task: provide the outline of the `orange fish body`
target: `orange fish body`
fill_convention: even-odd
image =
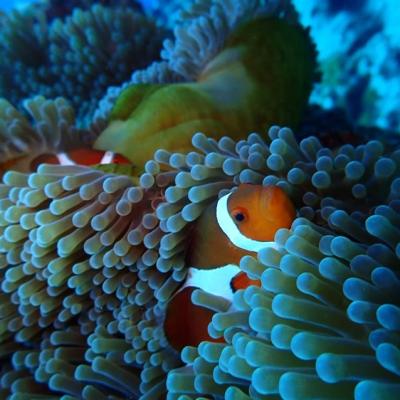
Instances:
[[[168,305],[164,325],[165,334],[172,347],[179,351],[186,345],[196,346],[203,341],[222,341],[210,337],[208,333],[208,326],[215,312],[194,304],[191,300],[191,294],[196,286],[213,294],[218,295],[231,299],[234,292],[252,285],[261,286],[260,281],[251,279],[237,266],[244,255],[253,255],[263,247],[275,247],[274,238],[276,231],[281,228],[290,228],[296,214],[293,204],[283,190],[275,186],[266,186],[241,184],[236,191],[222,197],[205,210],[193,228],[191,240],[186,258],[186,262],[189,267],[188,279],[180,290],[173,296]],[[224,277],[219,274],[224,268],[227,272]],[[228,288],[231,296],[225,295]]]
[[[239,290],[241,289],[245,289],[249,286],[251,286],[251,285],[260,287],[262,285],[261,284],[260,280],[256,280],[250,279],[246,273],[244,272],[240,272],[231,280],[230,285],[231,289],[234,293]]]
[[[171,346],[176,350],[180,351],[186,346],[196,346],[201,342],[205,340],[210,341],[222,342],[224,340],[211,338],[208,333],[208,326],[214,314],[214,312],[206,308],[193,304],[191,300],[191,296],[196,287],[185,287],[175,295],[168,305],[164,325],[164,330]]]
[[[75,165],[92,166],[100,164],[118,164],[131,163],[126,158],[118,154],[107,151],[106,152],[97,150],[90,148],[78,148],[68,152],[55,154],[43,154],[33,160],[31,164],[32,169],[36,169],[38,165],[43,163],[65,165]]]
[[[39,165],[44,163],[48,164],[65,165],[77,165],[92,166],[102,164],[130,164],[130,161],[121,155],[107,151],[102,151],[89,148],[78,148],[67,152],[59,153],[44,153],[33,157],[28,155],[9,160],[3,163],[0,163],[0,177],[6,172],[11,169],[23,172],[31,172],[35,171]]]
[[[0,163],[0,178],[9,170],[14,168],[14,165],[16,165],[21,162],[23,157],[18,157],[18,158],[5,161],[5,162]]]

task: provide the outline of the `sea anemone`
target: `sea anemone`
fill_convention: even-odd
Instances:
[[[56,18],[63,18],[71,14],[73,10],[78,8],[82,10],[86,10],[92,7],[94,2],[91,0],[47,0],[44,5],[44,9],[46,13],[47,19],[50,21]],[[121,7],[121,6],[133,8],[139,12],[143,12],[142,6],[139,1],[133,0],[95,0],[95,3],[104,6]]]
[[[246,256],[239,265],[251,278],[262,280],[261,288],[251,286],[236,293],[231,307],[213,317],[209,332],[214,337],[224,337],[225,343],[201,343],[197,348],[185,347],[181,354],[186,367],[169,372],[167,382],[168,398],[173,399],[184,393],[191,398],[203,395],[231,398],[261,398],[271,393],[284,398],[306,398],[315,395],[366,398],[368,392],[391,400],[398,389],[398,252],[397,214],[399,195],[399,151],[386,151],[382,143],[374,141],[355,147],[346,145],[335,151],[321,146],[317,139],[310,137],[298,144],[289,129],[272,127],[268,139],[256,133],[237,143],[226,137],[216,141],[198,133],[192,139],[197,151],[186,154],[158,150],[137,185],[127,176],[118,176],[87,167],[40,166],[37,172],[29,175],[8,171],[1,187],[1,215],[3,348],[3,391],[27,398],[34,393],[60,392],[92,399],[101,392],[116,398],[159,398],[165,390],[166,373],[180,364],[178,354],[170,347],[163,331],[162,320],[169,300],[186,276],[187,267],[184,263],[185,243],[189,230],[208,203],[240,183],[278,185],[288,193],[297,207],[299,216],[290,228],[278,231],[275,240],[280,249],[261,249],[257,259]],[[205,307],[215,308],[221,300],[212,295],[195,291],[191,300]]]
[[[184,82],[165,84],[133,84],[121,92],[108,119],[108,126],[99,136],[94,145],[95,149],[110,150],[128,157],[140,170],[158,146],[167,150],[187,152],[192,150],[191,137],[193,132],[201,131],[217,139],[229,132],[230,137],[237,139],[242,138],[244,132],[259,130],[274,123],[296,126],[299,122],[308,98],[315,73],[315,50],[305,30],[282,19],[270,17],[251,9],[253,19],[247,19],[247,9],[231,21],[226,21],[228,32],[231,25],[236,27],[227,37],[212,38],[214,33],[199,16],[193,19],[187,32],[193,31],[193,38],[180,30],[176,46],[166,43],[166,56],[172,69],[184,78]],[[212,22],[221,24],[222,6]],[[194,56],[195,49],[201,49],[200,57]],[[134,145],[140,142],[141,147]]]
[[[1,16],[0,21],[1,30],[0,39],[0,95],[4,96],[14,104],[18,105],[22,100],[39,94],[49,98],[62,96],[68,99],[77,111],[79,126],[89,125],[98,100],[103,96],[108,86],[123,83],[134,70],[146,67],[150,62],[158,59],[162,41],[166,36],[166,31],[158,27],[150,20],[130,7],[106,7],[99,5],[94,5],[87,10],[75,9],[72,14],[62,19],[55,19],[47,25],[45,11],[40,8],[29,8],[24,11],[13,11],[8,15]]]
[[[96,137],[96,126],[89,130],[78,129],[76,125],[75,113],[70,104],[64,98],[58,98],[49,101],[40,95],[32,99],[25,100],[23,105],[27,115],[17,110],[14,106],[4,99],[0,99],[0,176],[8,169],[12,168],[20,171],[27,172],[35,170],[41,159],[42,155],[54,154],[71,150],[75,148],[89,146]]]
[[[38,156],[92,145],[101,128],[92,122],[90,129],[78,129],[85,116],[76,121],[73,109],[63,97],[51,101],[39,96],[24,102],[27,117],[5,100],[0,101],[0,149],[2,181],[0,190],[0,397],[12,400],[54,400],[194,399],[261,400],[271,398],[296,399],[318,398],[397,399],[400,388],[400,177],[400,151],[396,140],[387,142],[387,136],[353,145],[325,147],[311,135],[299,141],[291,129],[272,126],[267,134],[247,133],[273,121],[297,123],[305,105],[314,74],[314,48],[299,25],[290,1],[200,0],[179,17],[174,41],[166,41],[162,53],[163,61],[154,63],[147,69],[138,71],[120,88],[113,88],[100,107],[96,122],[125,122],[141,100],[142,115],[163,114],[166,94],[194,86],[186,106],[179,92],[171,117],[174,130],[179,112],[196,116],[207,102],[196,103],[200,85],[219,70],[232,72],[226,61],[245,40],[238,63],[245,71],[239,86],[255,88],[262,76],[252,69],[256,63],[253,36],[242,33],[258,33],[258,24],[274,28],[269,35],[279,43],[268,47],[267,55],[274,54],[274,65],[268,67],[277,78],[277,88],[263,85],[273,91],[259,103],[234,98],[249,111],[235,116],[218,132],[194,133],[206,125],[192,125],[176,134],[176,140],[165,149],[153,138],[154,130],[144,133],[150,143],[141,159],[130,152],[143,143],[128,136],[103,142],[105,150],[124,151],[136,165],[54,165],[38,162]],[[208,340],[178,349],[168,335],[166,323],[171,302],[190,279],[192,239],[209,207],[246,186],[270,187],[287,197],[293,222],[278,230],[271,245],[241,259],[239,266],[249,285],[232,293],[232,302],[204,289],[191,289],[187,300],[209,314]],[[81,61],[86,55],[74,27],[97,17],[113,26],[110,16],[124,17],[118,8],[111,10],[97,6],[52,23],[52,33],[32,15],[11,14],[9,27],[4,32],[6,57],[30,61],[23,47],[31,44],[40,64],[50,37],[59,51],[68,47]],[[44,71],[17,63],[16,72],[26,71],[29,78]],[[285,70],[279,62],[279,53],[298,67]],[[95,45],[100,38],[88,31],[85,40]],[[19,35],[22,19],[32,35]],[[220,244],[210,235],[210,245],[218,253]],[[209,109],[220,111],[220,104],[214,99]],[[73,42],[64,43],[67,25]],[[72,99],[82,105],[83,97]],[[231,81],[224,79],[217,88]]]
[[[219,168],[237,181],[268,185],[275,184],[285,189],[297,203],[299,216],[290,229],[279,230],[274,238],[280,249],[267,248],[260,251],[257,258],[245,256],[239,266],[252,279],[261,280],[262,287],[251,286],[235,293],[232,306],[212,318],[209,331],[214,338],[224,337],[226,344],[203,342],[196,348],[186,346],[181,355],[186,366],[169,373],[167,383],[168,393],[192,396],[207,395],[229,399],[261,399],[271,395],[286,399],[322,398],[395,399],[400,389],[399,313],[400,309],[398,264],[399,260],[399,150],[386,150],[381,142],[375,140],[356,147],[345,145],[335,151],[323,147],[315,137],[309,137],[297,144],[291,130],[272,127],[269,132],[270,143],[266,144],[258,135],[251,135],[247,141],[240,141],[227,155],[219,148],[206,154],[205,167]],[[191,301],[214,310],[219,299],[199,291],[193,293]]]
[[[191,82],[196,81],[209,62],[221,52],[231,34],[242,24],[262,16],[281,18],[291,24],[297,24],[297,15],[291,1],[283,0],[274,1],[246,0],[198,0],[196,1],[188,1],[187,8],[180,11],[174,24],[174,38],[165,41],[161,53],[162,61],[154,62],[145,69],[133,72],[131,78],[120,86],[110,87],[107,93],[100,102],[95,114],[95,118],[108,119],[116,100],[123,90],[132,84],[143,83],[156,84],[160,83]]]

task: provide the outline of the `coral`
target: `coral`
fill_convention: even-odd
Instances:
[[[1,31],[0,38],[0,95],[5,97],[13,103],[18,105],[22,99],[40,94],[48,98],[62,96],[68,99],[77,111],[78,122],[83,126],[89,125],[96,103],[104,94],[108,86],[125,81],[134,70],[143,68],[158,57],[162,41],[165,36],[165,30],[156,27],[154,23],[130,7],[106,7],[95,5],[86,11],[75,9],[72,14],[63,20],[57,18],[47,25],[44,9],[29,9],[25,12],[15,11],[0,18]]]
[[[204,69],[208,62],[217,56],[224,46],[229,37],[236,29],[241,24],[261,16],[279,17],[290,23],[296,23],[297,15],[290,1],[284,0],[267,0],[263,1],[255,0],[197,0],[188,5],[188,10],[180,12],[174,24],[174,39],[164,41],[164,47],[161,52],[162,61],[152,63],[147,69],[134,72],[129,80],[119,87],[109,87],[107,94],[100,102],[95,114],[96,118],[107,119],[114,104],[121,91],[131,84],[144,83],[174,83],[178,81],[192,82],[196,80]]]
[[[326,108],[342,106],[355,125],[377,126],[383,129],[399,130],[400,125],[399,110],[399,56],[400,52],[398,23],[399,17],[399,8],[390,1],[376,2],[372,0],[347,2],[339,0],[328,0],[314,1],[292,0],[299,12],[302,23],[311,28],[311,33],[319,51],[319,58],[322,74],[321,83],[315,86],[311,97],[312,101]],[[360,24],[359,20],[364,20],[366,24]]]
[[[187,70],[192,69],[199,75],[195,83],[152,84],[135,84],[124,90],[118,98],[109,119],[109,125],[99,136],[94,145],[95,149],[110,150],[121,154],[130,159],[140,170],[157,148],[186,152],[192,150],[191,139],[193,132],[200,131],[217,139],[229,132],[230,138],[239,139],[243,137],[243,132],[256,131],[273,123],[297,125],[301,117],[310,92],[314,74],[314,49],[309,39],[307,32],[280,19],[268,17],[260,17],[240,25],[229,37],[223,49],[214,58],[210,59],[202,72],[197,71],[197,66],[183,67]],[[178,52],[171,55],[171,59],[183,61],[185,57]],[[140,142],[141,146],[135,146]]]
[[[0,229],[2,298],[1,319],[2,394],[14,398],[31,398],[32,392],[54,397],[54,392],[85,398],[134,398],[153,399],[163,396],[167,372],[167,399],[196,398],[202,395],[227,398],[260,399],[270,394],[287,399],[313,396],[351,398],[354,390],[355,399],[395,398],[399,384],[399,248],[399,150],[385,149],[381,142],[374,141],[355,147],[346,144],[336,151],[322,147],[316,138],[306,138],[298,145],[290,129],[271,127],[268,139],[255,133],[237,143],[226,136],[217,141],[198,133],[193,138],[194,152],[183,154],[158,150],[137,182],[127,176],[117,175],[86,167],[66,167],[43,165],[34,174],[6,173],[0,189]],[[261,279],[262,286],[237,291],[230,309],[222,299],[198,290],[193,293],[192,302],[219,311],[214,317],[208,331],[214,337],[224,337],[226,343],[201,343],[197,348],[185,347],[181,355],[186,366],[181,370],[179,357],[169,346],[161,326],[168,300],[186,277],[185,243],[203,210],[213,201],[240,183],[278,185],[290,195],[299,212],[291,229],[279,230],[274,238],[280,249],[262,249],[257,258],[245,256],[239,266],[252,279]]]

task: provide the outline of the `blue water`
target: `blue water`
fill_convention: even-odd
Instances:
[[[0,10],[6,11],[10,11],[12,8],[17,7],[23,7],[27,5],[28,4],[34,3],[37,1],[29,0],[0,0]]]

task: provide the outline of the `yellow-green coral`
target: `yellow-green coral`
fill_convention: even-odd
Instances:
[[[195,82],[157,85],[141,84],[128,87],[119,97],[110,118],[109,125],[96,141],[95,147],[104,150],[112,150],[122,154],[131,160],[137,167],[142,168],[146,160],[150,159],[157,148],[178,151],[188,151],[192,149],[191,138],[193,132],[201,131],[215,138],[219,138],[229,133],[232,138],[239,139],[250,131],[259,130],[273,123],[279,123],[294,126],[298,123],[309,94],[314,73],[314,48],[306,31],[301,28],[278,19],[263,17],[244,24],[237,29],[228,40],[223,51],[210,61]]]

